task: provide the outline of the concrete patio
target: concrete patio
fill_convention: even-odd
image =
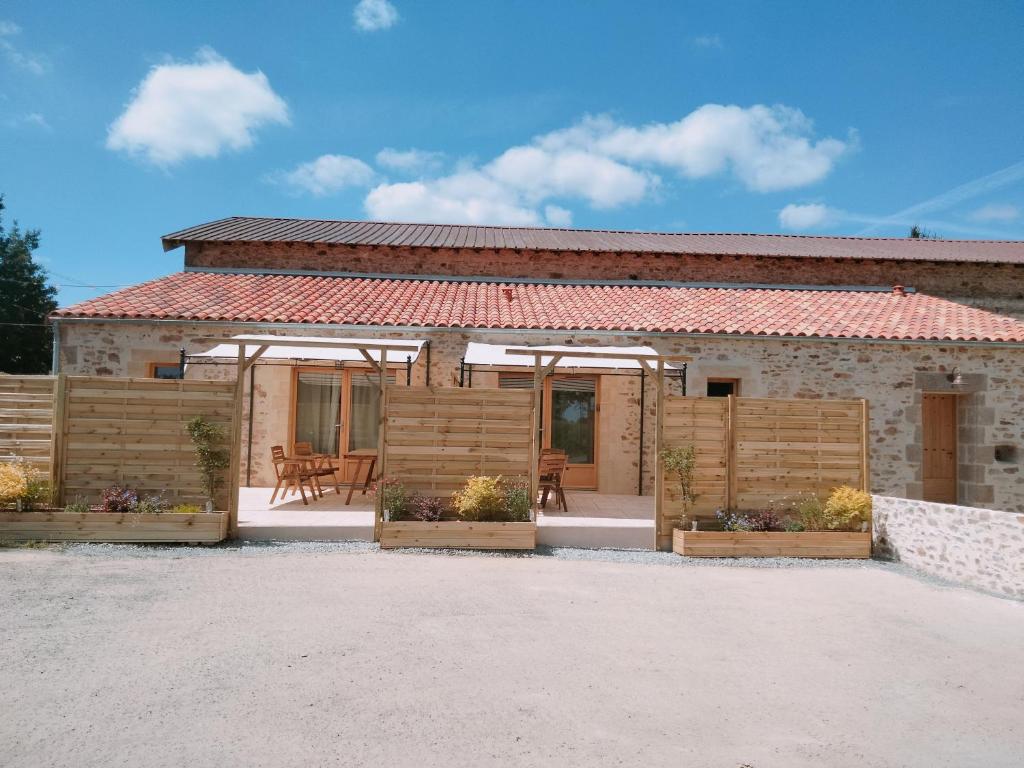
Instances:
[[[346,488],[340,496],[330,487],[321,498],[311,498],[306,506],[296,493],[269,503],[273,488],[242,487],[239,498],[239,539],[251,541],[373,541],[373,494],[354,493],[351,505],[344,505]],[[538,544],[557,547],[566,546],[597,549],[654,549],[654,498],[649,496],[615,495],[570,490],[567,494],[568,512],[557,510],[552,499],[538,519]]]

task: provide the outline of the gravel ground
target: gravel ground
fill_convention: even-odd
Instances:
[[[1024,766],[1024,604],[934,582],[885,563],[783,560],[697,561],[661,553],[553,550],[532,555],[384,552],[363,543],[296,543],[205,548],[92,545],[0,550],[0,766],[473,766],[489,765],[800,766]]]

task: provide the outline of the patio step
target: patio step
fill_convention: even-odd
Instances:
[[[653,521],[621,518],[591,517],[568,517],[545,515],[538,516],[537,541],[538,545],[553,547],[571,547],[589,549],[626,549],[655,550],[655,534]]]

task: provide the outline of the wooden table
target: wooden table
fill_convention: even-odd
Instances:
[[[377,453],[376,449],[358,449],[344,454],[344,459],[347,461],[351,460],[356,462],[356,466],[353,474],[353,478],[350,484],[345,504],[350,504],[353,493],[359,483],[359,477],[364,464],[368,462],[368,468],[362,488],[362,495],[365,495],[373,478],[374,470],[377,458]]]

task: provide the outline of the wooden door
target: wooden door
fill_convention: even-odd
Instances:
[[[922,405],[923,446],[923,479],[925,500],[945,503],[957,503],[957,396],[949,394],[924,394]]]

